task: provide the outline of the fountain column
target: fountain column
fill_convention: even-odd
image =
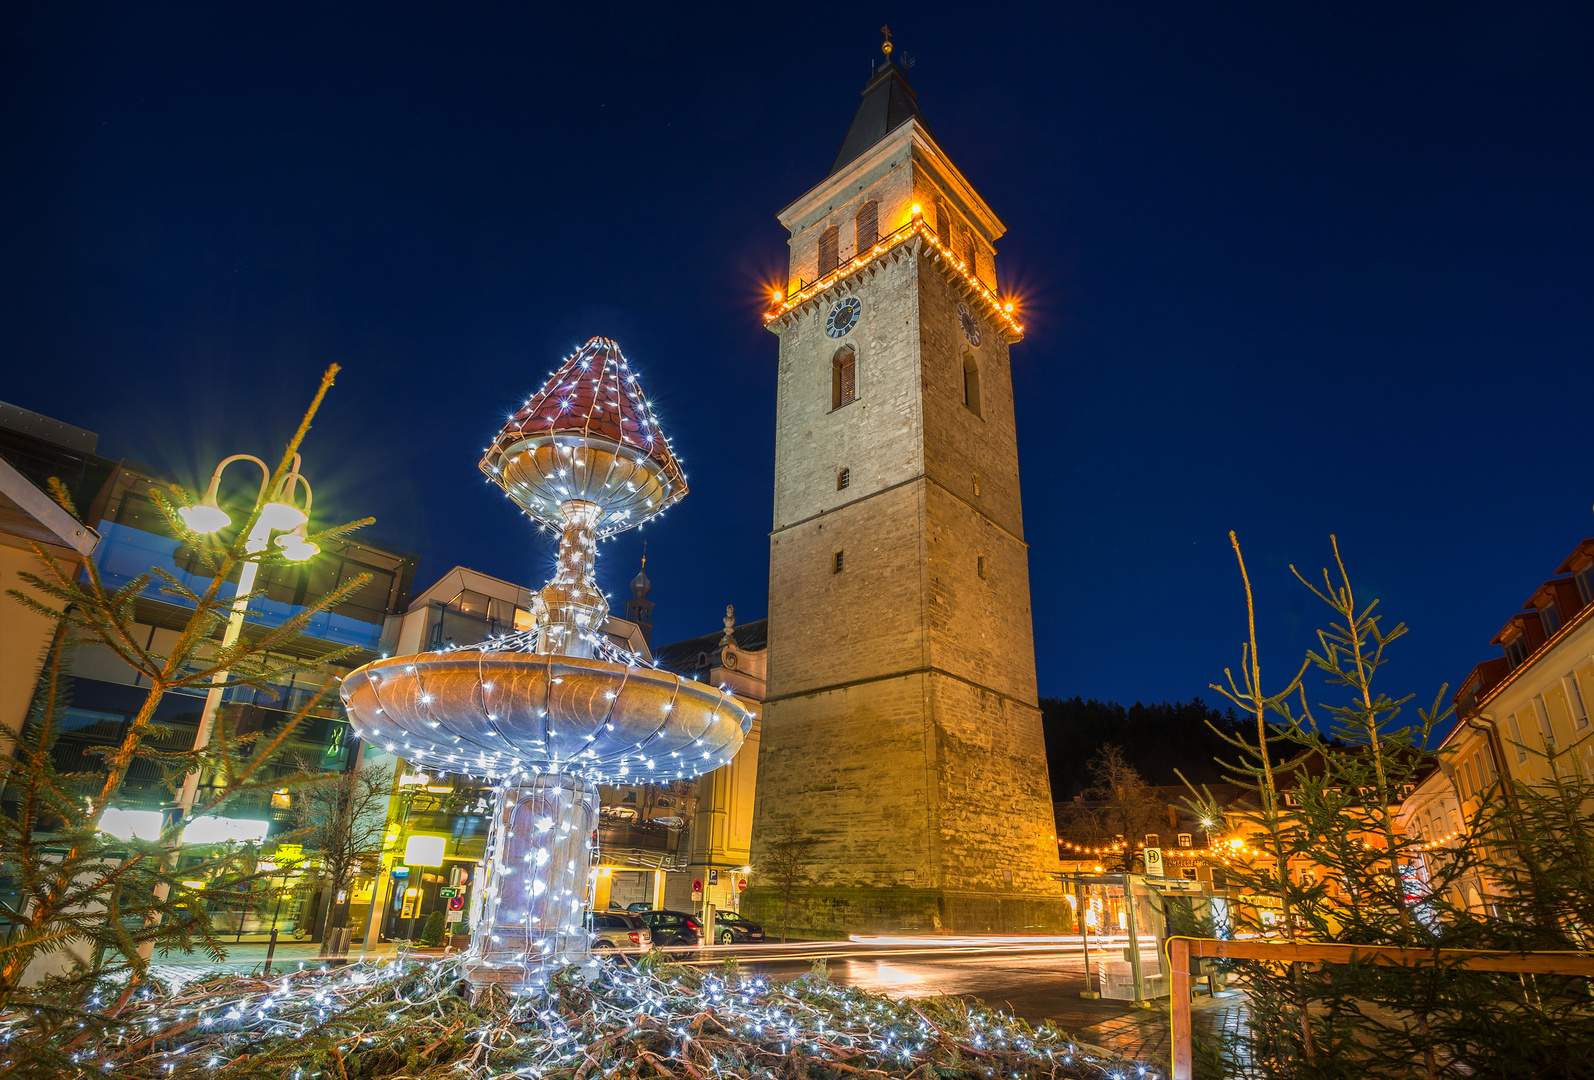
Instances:
[[[598,788],[580,776],[566,773],[542,773],[526,783],[497,790],[485,857],[487,886],[481,895],[480,912],[473,924],[471,950],[465,968],[476,985],[499,983],[515,989],[536,990],[545,984],[546,973],[563,966],[590,964],[590,937],[584,924],[589,869],[595,850],[593,838],[597,823]]]

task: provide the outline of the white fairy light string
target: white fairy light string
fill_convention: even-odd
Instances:
[[[557,528],[561,538],[554,576],[533,596],[530,629],[473,646],[374,661],[345,677],[341,690],[354,732],[425,770],[483,777],[495,785],[484,880],[472,887],[472,980],[524,990],[545,989],[550,971],[569,964],[594,966],[583,918],[589,867],[595,858],[598,785],[685,780],[730,763],[751,726],[752,714],[726,687],[712,688],[654,666],[604,633],[610,606],[595,582],[598,540],[647,522],[687,494],[686,480],[639,381],[615,341],[595,336],[562,363],[501,430],[480,460],[481,471],[543,528]]]
[[[605,963],[592,983],[557,977],[547,997],[490,998],[471,1006],[457,997],[463,967],[458,959],[428,961],[402,956],[389,963],[313,968],[276,976],[210,975],[173,989],[148,985],[112,1015],[102,1007],[91,1025],[71,1025],[60,1034],[61,1076],[73,1080],[114,1076],[122,1080],[196,1080],[233,1074],[246,1058],[249,1073],[313,1080],[351,1076],[505,1080],[509,1078],[676,1074],[761,1077],[863,1073],[888,1078],[927,1075],[985,1080],[1040,1076],[1161,1080],[1161,1071],[1078,1041],[1047,1023],[1034,1028],[1002,1012],[954,998],[897,1001],[809,974],[787,982],[743,975],[733,967],[709,973],[649,958],[634,967]],[[30,1037],[22,1017],[0,1017],[0,1048],[12,1052],[12,1040]],[[121,988],[110,983],[92,1004],[104,1007]]]

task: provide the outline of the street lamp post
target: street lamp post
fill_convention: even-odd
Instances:
[[[257,555],[266,551],[272,531],[283,532],[276,544],[291,561],[306,561],[320,550],[303,537],[312,498],[310,485],[299,472],[300,456],[295,454],[293,469],[286,475],[259,514],[244,546],[247,552]],[[183,508],[178,512],[189,529],[202,534],[214,533],[232,523],[229,515],[217,505],[217,493],[222,473],[228,464],[240,460],[254,461],[264,472],[259,498],[264,499],[272,474],[262,459],[242,454],[226,458],[216,467],[203,501],[197,506]],[[253,591],[259,568],[258,560],[248,559],[241,568],[236,597],[219,650],[224,652],[237,642],[247,611],[249,594]],[[222,699],[228,672],[219,671],[213,676],[192,749],[199,751],[208,746]],[[178,820],[185,819],[196,800],[199,772],[195,769],[186,775],[177,803]],[[292,503],[294,486],[304,486],[305,504],[302,510]]]
[[[218,505],[218,490],[223,470],[234,461],[249,460],[259,466],[264,474],[255,505],[263,504],[245,543],[245,551],[254,556],[267,552],[273,531],[282,533],[275,542],[289,561],[306,561],[320,550],[304,536],[312,497],[310,485],[299,472],[301,457],[295,453],[292,467],[266,499],[273,472],[264,461],[252,455],[236,454],[223,459],[215,468],[205,495],[199,504],[180,508],[178,513],[186,527],[198,534],[212,534],[232,524],[231,516]],[[232,609],[218,652],[226,652],[239,638],[259,569],[258,558],[247,558],[243,563]],[[192,748],[196,753],[208,746],[229,673],[221,669],[213,675]],[[175,807],[169,811],[171,821],[180,824],[186,821],[196,799],[200,773],[197,768],[187,773]],[[175,866],[181,832],[172,841],[167,859]],[[294,488],[301,485],[304,489],[304,509],[293,504]],[[168,894],[168,884],[160,882],[155,890],[157,900],[164,900]],[[152,955],[153,941],[141,944],[139,954],[146,960]]]

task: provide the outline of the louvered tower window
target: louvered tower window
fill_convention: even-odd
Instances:
[[[856,400],[856,359],[854,350],[849,346],[837,351],[833,358],[832,399],[832,409],[837,409]]]
[[[969,273],[975,273],[977,269],[977,264],[975,242],[972,232],[965,229],[962,233],[962,243],[960,255],[966,265]]]
[[[980,386],[978,365],[972,354],[965,352],[963,356],[964,406],[977,415],[981,415],[980,398]]]
[[[879,239],[878,226],[878,203],[871,199],[861,207],[856,216],[856,253],[861,254],[875,243]]]
[[[819,262],[818,273],[821,278],[835,270],[839,264],[839,226],[829,226],[822,232],[819,242]]]
[[[847,489],[850,485],[850,468],[842,468],[837,475],[836,488],[838,491]]]

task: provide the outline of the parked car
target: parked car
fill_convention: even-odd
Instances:
[[[605,912],[587,911],[585,919],[586,929],[594,935],[592,946],[594,950],[620,949],[627,950],[649,950],[652,946],[652,934],[647,924],[639,917],[630,913],[611,911]]]
[[[668,910],[653,910],[641,913],[639,917],[645,922],[652,933],[654,943],[661,946],[695,946],[700,944],[703,938],[701,921],[694,915]]]
[[[764,929],[761,925],[744,918],[734,911],[728,910],[715,911],[715,929],[714,940],[720,944],[762,943],[765,939]]]
[[[625,910],[634,914],[640,914],[648,911],[653,910],[650,904],[646,902],[635,902],[628,905]]]

